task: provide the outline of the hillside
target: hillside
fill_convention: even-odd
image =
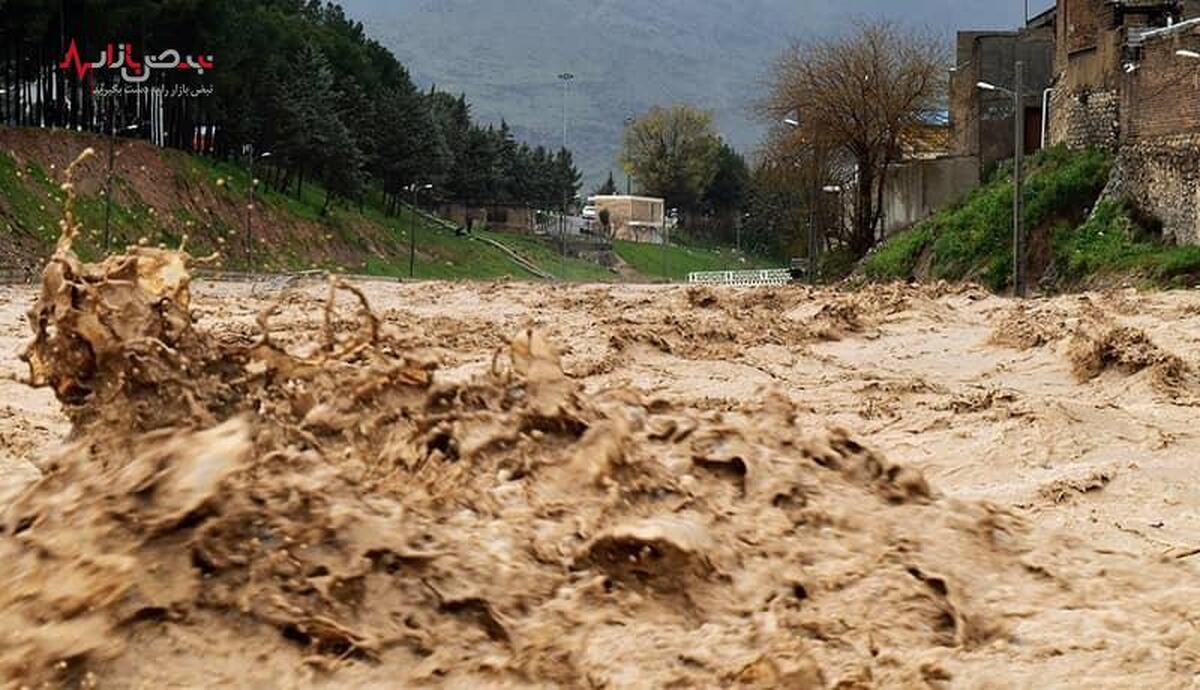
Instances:
[[[856,17],[890,16],[944,35],[949,46],[956,27],[1009,28],[1019,22],[1019,6],[983,0],[940,0],[898,12],[895,0],[847,0],[837,3],[800,3],[789,0],[674,0],[652,3],[623,0],[538,0],[530,2],[491,2],[480,0],[345,0],[345,9],[408,66],[417,83],[467,95],[480,119],[495,121],[505,118],[523,140],[553,146],[561,145],[562,89],[555,76],[565,70],[576,74],[570,105],[570,142],[589,188],[615,167],[613,161],[625,118],[657,104],[689,102],[714,111],[720,129],[737,149],[750,152],[758,143],[762,129],[751,113],[772,59],[796,38],[837,32]]]
[[[1029,233],[1030,287],[1053,291],[1132,283],[1145,286],[1190,286],[1200,279],[1200,247],[1180,247],[1164,242],[1152,219],[1140,218],[1125,200],[1101,197],[1111,171],[1111,156],[1098,150],[1071,152],[1060,147],[1042,151],[1028,163],[1025,197],[1025,225]],[[1000,292],[1012,286],[1012,164],[967,198],[911,229],[891,237],[862,263],[863,274],[875,280],[974,280]]]
[[[264,191],[253,213],[250,243],[246,235],[249,176],[237,165],[156,148],[142,141],[118,140],[115,157],[110,246],[115,249],[140,242],[177,246],[186,235],[188,248],[199,256],[219,251],[224,268],[275,271],[333,269],[363,274],[408,277],[409,237],[413,220],[407,209],[396,218],[384,215],[381,200],[372,195],[361,209],[337,204],[323,216],[324,191],[308,184],[302,199]],[[103,185],[107,166],[107,139],[62,131],[0,128],[0,267],[32,267],[40,264],[52,250],[62,212],[61,172],[84,148],[93,147],[98,154],[82,164],[75,177],[80,197],[77,210],[87,233],[79,249],[84,256],[95,257],[101,252],[104,221]],[[665,274],[678,279],[688,271],[761,265],[762,261],[719,250],[673,248],[670,262],[643,262],[651,248],[618,246],[617,253],[632,264],[619,274],[593,263],[559,256],[552,244],[531,236],[483,230],[478,235],[500,242],[550,276],[573,281],[657,280]],[[439,279],[537,278],[491,244],[476,241],[421,218],[417,224],[416,278]]]

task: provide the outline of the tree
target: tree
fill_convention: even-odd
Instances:
[[[597,188],[595,194],[599,196],[607,196],[616,195],[618,192],[613,173],[610,170],[606,181],[601,186]]]
[[[698,207],[702,197],[716,174],[720,142],[710,113],[688,105],[676,105],[669,108],[657,107],[633,122],[625,131],[621,161],[627,173],[637,178],[645,191],[664,198],[668,206],[677,207],[686,213]]]
[[[907,30],[886,21],[860,23],[848,34],[798,43],[779,57],[773,68],[770,91],[759,109],[765,120],[777,125],[767,145],[767,158],[794,162],[817,172],[811,189],[819,191],[822,174],[831,167],[829,162],[843,155],[851,160],[857,174],[849,248],[860,257],[873,246],[882,215],[882,197],[890,164],[896,162],[932,112],[942,106],[946,87],[946,53],[937,37]],[[778,123],[793,117],[798,126],[784,127]]]
[[[553,159],[553,190],[556,196],[552,197],[554,201],[568,206],[576,197],[581,187],[581,181],[582,175],[574,165],[572,151],[562,147]]]
[[[711,183],[703,195],[702,204],[710,238],[730,244],[734,243],[737,225],[746,202],[746,197],[750,183],[750,173],[743,156],[726,143],[721,142],[717,156],[716,172]]]

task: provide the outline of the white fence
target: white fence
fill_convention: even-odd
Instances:
[[[764,269],[760,270],[697,272],[689,273],[688,282],[694,284],[719,285],[742,287],[755,287],[784,285],[792,282],[792,275],[790,269]]]

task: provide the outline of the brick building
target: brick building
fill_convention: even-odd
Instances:
[[[1058,0],[1056,79],[1051,106],[1050,140],[1073,147],[1097,146],[1117,152],[1117,164],[1109,192],[1130,198],[1144,211],[1162,221],[1164,236],[1182,243],[1200,244],[1200,71],[1200,60],[1179,56],[1177,50],[1200,51],[1200,0]]]

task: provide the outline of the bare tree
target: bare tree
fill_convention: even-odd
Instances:
[[[857,22],[853,31],[843,36],[797,43],[778,58],[771,73],[770,92],[758,108],[762,117],[778,125],[766,145],[765,157],[775,160],[793,160],[812,170],[819,179],[846,169],[837,162],[849,160],[854,173],[852,218],[847,245],[857,254],[865,254],[874,244],[882,216],[882,201],[889,165],[898,161],[929,121],[930,113],[944,107],[947,84],[947,52],[935,36],[907,30],[892,22]],[[821,186],[814,184],[814,200]],[[790,119],[790,126],[779,124]]]

